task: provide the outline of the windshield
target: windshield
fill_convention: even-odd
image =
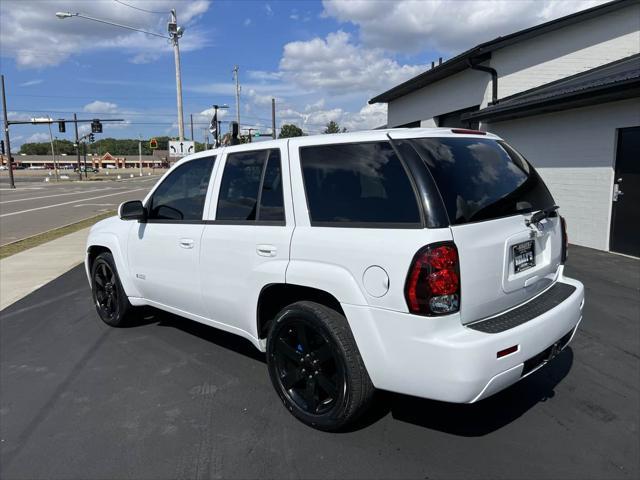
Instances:
[[[450,138],[423,138],[410,141],[428,167],[441,194],[451,224],[460,224],[496,218],[548,208],[554,205],[553,198],[539,175],[524,158],[504,142],[483,138]]]

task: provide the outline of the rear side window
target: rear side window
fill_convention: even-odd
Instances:
[[[265,170],[260,199],[259,220],[264,221],[284,221],[285,217],[283,199],[281,164],[279,150],[271,150],[269,156]]]
[[[222,178],[216,215],[216,220],[244,222],[267,221],[285,222],[283,199],[281,164],[279,149],[230,154],[227,158]]]
[[[368,142],[366,143],[326,145],[301,148],[300,155],[304,181],[311,221],[313,225],[340,226],[360,226],[383,227],[387,224],[398,226],[421,226],[421,219],[413,187],[401,162],[388,142]]]
[[[553,199],[547,188],[537,173],[523,157],[505,143],[485,138],[468,138],[429,138],[415,139],[410,141],[428,167],[436,183],[442,197],[451,225],[491,219],[548,208],[554,205]]]
[[[175,221],[186,221],[201,220],[210,177],[215,158],[201,158],[189,161],[179,166],[167,176],[154,192],[149,203],[149,212],[148,219],[152,220]]]

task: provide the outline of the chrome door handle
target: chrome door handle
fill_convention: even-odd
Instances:
[[[179,241],[179,246],[186,249],[190,249],[193,248],[194,244],[194,240],[193,239],[185,238],[181,238]]]
[[[271,245],[257,245],[256,248],[256,253],[261,256],[268,257],[275,257],[277,254],[277,249],[275,246]]]

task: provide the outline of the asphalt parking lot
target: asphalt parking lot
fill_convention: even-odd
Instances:
[[[638,478],[640,451],[638,430],[640,397],[640,261],[578,247],[571,247],[567,273],[586,283],[585,318],[572,344],[549,365],[504,392],[475,405],[454,405],[390,394],[382,395],[369,415],[353,431],[337,434],[322,433],[305,427],[284,410],[270,384],[263,356],[240,338],[167,314],[152,312],[132,328],[112,329],[101,323],[92,307],[89,288],[80,266],[3,311],[0,320],[0,474],[1,478],[256,478]]]
[[[49,230],[85,219],[116,208],[123,200],[142,199],[158,180],[159,175],[142,177],[126,178],[120,181],[109,180],[90,182],[29,182],[19,183],[16,189],[9,189],[7,184],[0,189],[0,246]]]

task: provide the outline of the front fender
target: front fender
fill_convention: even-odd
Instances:
[[[141,297],[141,296],[130,276],[130,271],[128,267],[126,252],[126,245],[122,245],[120,240],[116,234],[109,232],[91,232],[87,240],[86,257],[88,259],[89,248],[97,246],[109,249],[112,254],[123,289],[128,297]],[[90,280],[90,275],[88,261],[85,261],[85,267]]]

